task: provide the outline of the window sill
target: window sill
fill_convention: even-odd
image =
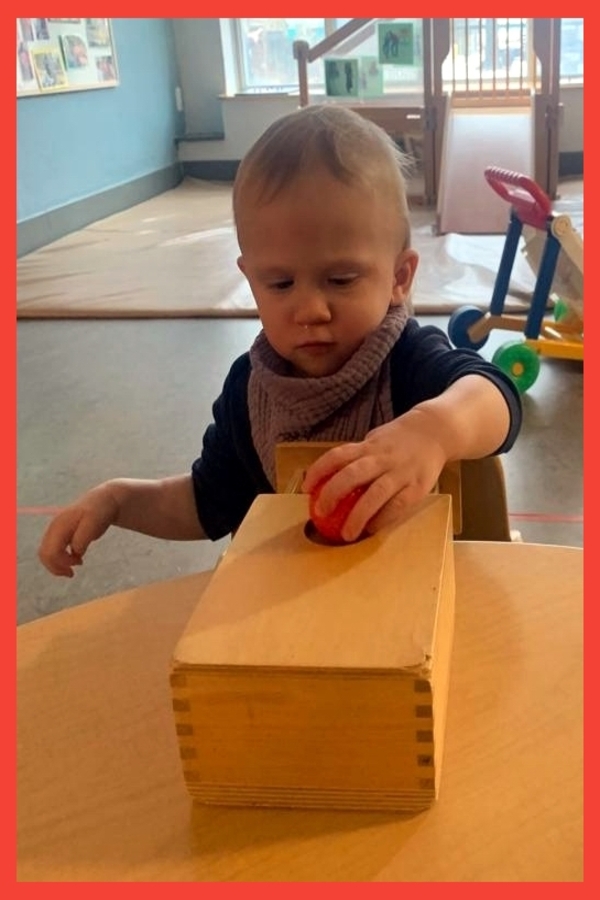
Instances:
[[[300,92],[289,90],[258,90],[248,92],[237,92],[234,94],[225,94],[219,95],[219,99],[223,101],[240,100],[238,99],[249,100],[253,100],[278,99],[284,97],[298,97]]]
[[[203,141],[213,141],[224,140],[225,136],[223,132],[200,132],[198,133],[189,133],[176,137],[176,143]]]

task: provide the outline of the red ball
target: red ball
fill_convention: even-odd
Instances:
[[[367,489],[366,485],[357,487],[339,501],[335,508],[327,515],[319,515],[315,508],[321,489],[331,476],[328,476],[317,484],[309,496],[309,516],[315,527],[322,536],[330,541],[337,543],[345,543],[341,533],[344,523],[357,501]]]

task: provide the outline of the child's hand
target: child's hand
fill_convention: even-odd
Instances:
[[[115,521],[118,511],[117,505],[109,490],[102,486],[93,489],[57,514],[48,526],[43,536],[38,552],[39,559],[52,574],[71,578],[74,574],[73,567],[81,565],[86,551],[91,542],[100,538]]]
[[[366,490],[366,486],[359,486],[346,496],[326,515],[320,515],[318,509],[318,502],[320,493],[328,479],[324,479],[316,485],[310,494],[309,505],[309,513],[311,521],[319,533],[329,541],[335,543],[344,543],[343,530],[345,522],[352,508],[362,494]]]
[[[358,487],[367,485],[367,489],[358,500],[348,515],[341,532],[345,541],[355,541],[365,530],[372,533],[404,516],[408,510],[432,490],[447,459],[442,443],[437,439],[429,417],[415,409],[389,423],[372,430],[362,442],[343,444],[326,452],[308,469],[302,489],[309,494],[322,479],[329,479],[320,492],[316,510],[325,517],[333,510],[342,498]]]

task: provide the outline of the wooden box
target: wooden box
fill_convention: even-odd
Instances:
[[[204,803],[225,805],[416,811],[428,807],[439,794],[454,618],[454,577],[451,504],[449,495],[429,495],[407,521],[349,545],[331,546],[313,540],[308,524],[308,500],[304,494],[261,495],[255,502],[217,567],[173,654],[171,681],[174,713],[185,782],[192,797]]]

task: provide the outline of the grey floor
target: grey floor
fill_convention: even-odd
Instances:
[[[196,319],[188,320],[139,320],[19,321],[18,326],[18,623],[23,623],[73,605],[140,584],[186,574],[212,566],[226,543],[170,543],[114,529],[88,551],[85,563],[73,580],[54,578],[37,560],[37,545],[49,518],[46,508],[63,505],[94,484],[115,476],[156,477],[186,471],[200,448],[203,431],[210,419],[211,405],[234,358],[248,347],[260,327],[255,319]],[[513,450],[503,458],[512,528],[518,529],[526,541],[582,546],[582,364],[574,362],[543,359],[539,378],[524,399],[524,428]],[[496,330],[480,353],[490,359],[496,346],[511,336]],[[446,329],[447,317],[420,318]]]

